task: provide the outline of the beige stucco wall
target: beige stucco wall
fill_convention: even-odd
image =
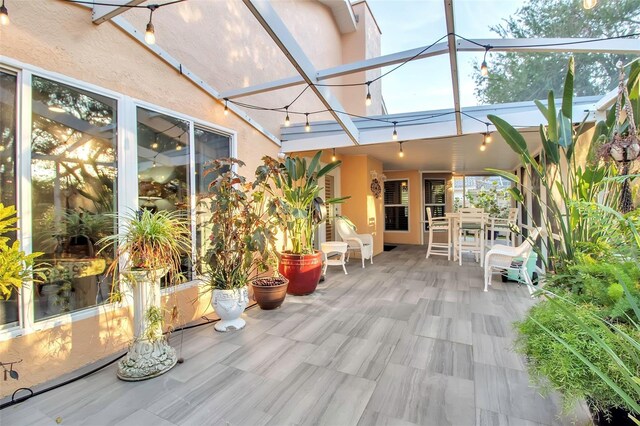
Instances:
[[[382,197],[376,198],[371,191],[370,187],[371,181],[371,172],[375,171],[380,180],[382,173],[382,161],[366,155],[347,155],[342,157],[341,195],[351,197],[342,206],[342,214],[346,216],[356,225],[358,233],[367,233],[373,235],[374,243],[374,255],[381,253],[383,249],[384,237],[384,220],[383,201]]]
[[[246,171],[251,173],[263,155],[276,155],[280,148],[234,114],[223,115],[223,107],[136,41],[110,23],[97,26],[92,23],[90,9],[57,1],[18,1],[11,4],[11,25],[0,30],[0,55],[49,71],[57,73],[237,131],[237,156],[247,164]],[[154,17],[158,45],[183,62],[189,68],[218,90],[250,85],[295,74],[294,70],[241,3],[230,1],[189,2],[159,10]],[[0,359],[27,359],[21,364],[19,381],[0,382],[0,396],[6,396],[19,387],[28,387],[51,379],[103,358],[127,346],[131,338],[131,315],[125,310],[116,310],[86,319],[0,342]],[[280,1],[273,3],[316,66],[320,68],[339,64],[342,60],[341,37],[328,8],[314,1]],[[208,298],[197,300],[197,287],[177,293],[181,324],[197,318],[210,311]],[[264,98],[275,106],[286,104],[303,86],[272,93]],[[269,113],[251,113],[256,119],[277,134],[283,117]],[[372,224],[360,228],[374,231],[381,242],[376,246],[382,249],[382,233],[378,231],[380,210],[374,202],[369,215]],[[148,18],[148,11],[132,10],[122,15],[142,31]],[[317,101],[307,94],[295,106],[301,109],[316,107]],[[364,163],[364,167],[382,168],[374,160]]]

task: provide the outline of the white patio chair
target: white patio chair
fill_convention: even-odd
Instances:
[[[426,259],[433,255],[438,255],[447,256],[448,260],[451,260],[450,226],[449,218],[443,217],[434,218],[432,214],[432,210],[429,206],[427,209],[427,215],[429,228],[428,247],[426,255]],[[441,233],[446,232],[446,243],[438,242],[433,243],[433,237],[435,232]]]
[[[462,252],[470,252],[475,255],[476,261],[480,262],[484,255],[485,231],[485,215],[482,209],[463,208],[459,210],[457,245],[457,253],[459,265],[462,266]]]
[[[542,232],[542,228],[534,228],[522,244],[516,247],[501,245],[497,245],[487,252],[484,262],[485,270],[485,275],[484,292],[488,291],[488,285],[490,287],[493,270],[498,270],[504,273],[508,271],[516,271],[519,275],[519,279],[523,280],[528,287],[530,293],[534,293],[535,289],[527,270],[527,263],[532,252],[535,242]],[[522,261],[514,262],[514,258],[521,258]]]
[[[370,234],[357,234],[352,226],[345,220],[343,218],[337,217],[335,221],[337,231],[341,239],[348,244],[348,249],[347,262],[351,251],[359,251],[362,262],[362,268],[365,268],[365,259],[370,259],[370,263],[373,264],[373,236]]]
[[[515,226],[517,221],[518,208],[509,208],[508,218],[490,218],[489,228],[491,245],[495,244],[495,240],[501,236],[504,236],[507,243],[507,245],[515,246],[515,234],[512,230],[512,226]]]

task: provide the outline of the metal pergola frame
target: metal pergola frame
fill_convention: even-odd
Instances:
[[[343,140],[326,147],[353,146],[361,143],[360,132],[349,115],[342,113],[343,109],[330,87],[317,84],[332,78],[401,63],[410,60],[417,60],[447,54],[450,59],[455,120],[455,134],[464,135],[465,125],[461,112],[457,60],[457,52],[486,52],[485,46],[491,46],[491,51],[502,52],[555,52],[640,54],[640,42],[636,39],[615,39],[609,40],[574,38],[502,39],[477,39],[470,41],[456,36],[453,0],[444,0],[447,40],[433,45],[428,49],[422,47],[319,70],[315,68],[301,47],[273,8],[269,0],[242,0],[249,10],[297,71],[298,75],[252,86],[219,92],[184,66],[167,52],[155,45],[150,46],[145,43],[143,33],[119,15],[132,6],[140,5],[145,0],[108,0],[113,6],[93,5],[92,22],[99,24],[110,21],[146,47],[219,102],[225,103],[225,99],[234,99],[304,84],[308,85],[319,100],[332,115],[348,139],[347,143]],[[228,108],[280,146],[283,142],[255,121],[243,110],[229,102]],[[356,23],[349,0],[335,0],[334,4],[320,0],[330,7],[346,8],[350,11],[348,24],[341,25],[355,28]],[[427,138],[431,136],[427,126],[415,126],[411,138]],[[604,100],[597,109],[607,104]],[[389,134],[388,142],[392,142]]]

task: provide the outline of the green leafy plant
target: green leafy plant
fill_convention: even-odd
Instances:
[[[252,276],[266,271],[276,263],[274,246],[282,216],[283,206],[279,197],[270,197],[267,188],[271,180],[284,180],[282,171],[277,162],[267,159],[257,168],[255,181],[250,182],[235,169],[244,166],[244,162],[232,158],[215,160],[208,164],[204,174],[211,181],[208,187],[208,194],[199,202],[206,205],[212,213],[205,227],[210,230],[209,245],[204,261],[208,264],[209,285],[215,289],[231,289],[245,286]]]
[[[265,169],[258,173],[264,173],[276,164],[280,169],[280,173],[271,175],[270,182],[264,189],[273,197],[281,197],[282,201],[279,206],[282,212],[278,217],[287,237],[291,242],[291,254],[309,254],[314,252],[313,244],[316,231],[324,216],[324,207],[319,198],[322,188],[319,184],[319,179],[340,166],[341,161],[334,161],[322,167],[320,161],[322,151],[318,151],[309,162],[304,158],[294,157],[288,157],[281,163],[267,156],[263,160]],[[324,200],[324,205],[328,205],[343,202],[347,197]]]
[[[575,128],[572,122],[574,67],[574,60],[570,58],[564,86],[560,111],[556,111],[556,101],[552,90],[549,93],[547,106],[536,100],[536,104],[547,121],[547,126],[540,125],[539,131],[543,149],[540,159],[536,159],[529,150],[522,134],[504,120],[494,115],[487,116],[512,150],[518,154],[530,177],[538,179],[549,195],[545,200],[537,192],[529,191],[530,196],[534,197],[548,212],[543,223],[533,225],[545,227],[548,235],[556,235],[560,244],[546,244],[551,258],[557,262],[556,267],[575,258],[577,246],[584,242],[607,241],[611,235],[606,227],[593,226],[591,219],[579,203],[599,201],[606,206],[615,207],[619,187],[611,177],[617,173],[613,165],[596,162],[587,162],[584,166],[576,158],[575,152],[577,139],[585,130],[584,121]],[[514,174],[494,169],[488,169],[493,173],[500,175],[518,184],[520,180]],[[516,184],[510,191],[513,197],[521,203],[525,200]],[[535,222],[536,218],[530,217]]]
[[[34,279],[37,281],[42,279],[43,275],[41,267],[34,267],[34,260],[44,254],[39,252],[28,254],[21,250],[18,240],[10,244],[10,238],[5,235],[18,229],[13,226],[17,221],[16,210],[14,206],[5,206],[0,202],[0,298],[9,299],[13,292],[20,289],[24,281]]]
[[[490,188],[482,188],[476,192],[468,191],[467,196],[470,206],[477,208],[481,208],[492,217],[506,218],[508,215],[508,206],[504,202],[501,206],[500,200],[504,200],[510,198],[510,196],[507,189],[502,189],[498,187],[498,182],[492,181]]]
[[[101,247],[100,252],[110,249],[114,244],[118,245],[114,259],[108,269],[107,275],[112,274],[116,280],[118,266],[122,266],[124,272],[133,269],[142,269],[150,271],[167,270],[176,282],[184,281],[184,277],[181,272],[183,258],[191,256],[191,243],[189,222],[182,211],[164,211],[152,212],[148,210],[126,212],[120,216],[124,228],[122,233],[104,237],[98,243]]]

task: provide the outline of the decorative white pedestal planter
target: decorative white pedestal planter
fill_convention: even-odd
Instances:
[[[143,380],[158,376],[168,371],[176,364],[177,360],[175,349],[168,344],[162,333],[162,324],[148,324],[146,312],[152,307],[161,308],[160,279],[167,274],[167,269],[154,271],[130,271],[126,273],[131,277],[131,284],[134,295],[134,305],[135,339],[127,354],[118,362],[117,378],[127,381],[136,381]]]
[[[216,331],[225,332],[231,330],[241,330],[247,323],[240,317],[246,308],[248,303],[248,290],[246,286],[240,288],[231,290],[222,290],[214,289],[212,293],[212,304],[216,313],[221,319],[215,324],[214,328]]]

